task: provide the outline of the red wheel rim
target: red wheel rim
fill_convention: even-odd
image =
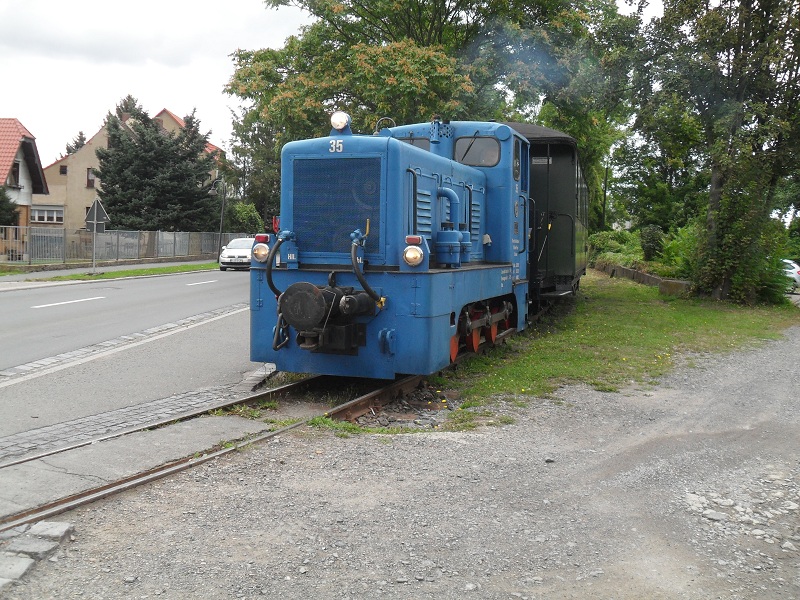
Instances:
[[[459,344],[459,336],[455,335],[451,337],[450,344],[450,362],[454,362],[458,354]]]
[[[494,345],[497,338],[498,330],[498,324],[494,323],[484,329],[484,335],[487,341]]]

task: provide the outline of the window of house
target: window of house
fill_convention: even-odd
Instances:
[[[95,186],[95,175],[92,168],[87,168],[87,180],[86,187],[89,188],[94,188]]]
[[[33,223],[64,223],[64,211],[62,207],[34,207],[36,208],[31,208],[30,219]]]
[[[59,174],[62,175],[67,175],[68,170],[68,166],[66,165],[60,165],[59,170]]]
[[[8,177],[8,183],[9,187],[20,188],[20,162],[16,160],[13,164]]]

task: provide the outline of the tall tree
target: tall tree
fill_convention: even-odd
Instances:
[[[108,147],[96,150],[100,165],[97,174],[101,181],[100,196],[115,228],[120,229],[180,231],[215,231],[218,224],[219,214],[218,201],[209,195],[210,184],[209,175],[214,160],[205,150],[209,134],[200,132],[200,123],[193,112],[184,118],[185,126],[176,133],[167,132],[143,110],[137,109],[133,117],[124,122],[114,113],[107,116]]]
[[[277,133],[269,124],[258,118],[257,111],[245,111],[241,116],[234,120],[231,147],[222,166],[225,178],[236,191],[235,195],[254,206],[257,212],[266,223],[272,224],[272,217],[279,214],[280,200],[280,161],[279,150],[276,139]]]
[[[436,113],[448,118],[529,120],[540,115],[542,124],[558,125],[579,140],[593,190],[598,190],[603,157],[617,136],[617,123],[625,118],[627,77],[638,17],[620,17],[612,0],[350,0],[323,3],[316,0],[265,0],[268,8],[291,4],[310,12],[317,20],[279,50],[240,51],[235,55],[236,71],[226,90],[247,102],[250,122],[260,120],[275,132],[277,143],[323,134],[328,113],[335,107],[351,113],[355,130],[370,131],[380,117],[389,116],[401,123],[429,120]],[[541,112],[546,103],[552,108]]]
[[[664,232],[682,227],[697,216],[699,210],[705,209],[706,202],[701,193],[708,188],[708,172],[702,151],[703,133],[699,120],[686,105],[685,101],[674,94],[662,90],[654,92],[652,101],[640,109],[633,126],[635,133],[618,145],[613,157],[616,174],[613,186],[615,200],[626,209],[635,227],[657,226]]]
[[[120,119],[124,119],[127,116],[139,117],[146,113],[135,97],[129,94],[119,102],[115,108],[114,114]]]
[[[651,54],[642,72],[644,106],[655,90],[665,90],[681,98],[702,125],[703,152],[707,158],[710,177],[706,217],[706,230],[701,249],[697,284],[717,298],[752,301],[763,283],[761,274],[770,271],[775,248],[770,245],[777,236],[769,235],[777,185],[796,161],[800,129],[800,0],[665,0],[664,15],[649,32]]]
[[[332,108],[350,112],[356,130],[370,131],[380,117],[391,116],[400,122],[427,120],[436,112],[456,117],[464,114],[467,98],[472,91],[470,80],[458,70],[458,64],[440,48],[421,47],[409,40],[380,44],[357,43],[350,46],[331,42],[331,36],[336,34],[332,27],[322,23],[316,23],[308,27],[301,38],[291,38],[282,50],[239,51],[236,55],[236,71],[227,91],[251,103],[258,116],[276,131],[279,145],[294,139],[320,135]]]
[[[71,142],[66,145],[66,155],[70,155],[75,153],[85,145],[87,140],[83,131],[79,131],[79,133]]]

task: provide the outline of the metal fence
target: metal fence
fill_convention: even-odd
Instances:
[[[96,260],[111,261],[210,255],[215,257],[219,247],[238,237],[249,237],[247,233],[223,233],[220,241],[220,234],[215,232],[112,231],[94,234],[85,230],[69,231],[63,228],[43,227],[0,227],[0,263],[42,264],[47,263],[93,261],[93,255]]]

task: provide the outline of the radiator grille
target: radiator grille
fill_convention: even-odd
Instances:
[[[293,226],[300,252],[331,253],[350,253],[351,243],[349,235],[357,228],[364,232],[368,218],[370,222],[370,232],[364,251],[369,254],[380,253],[382,248],[380,237],[381,211],[381,158],[296,159],[293,163]]]

